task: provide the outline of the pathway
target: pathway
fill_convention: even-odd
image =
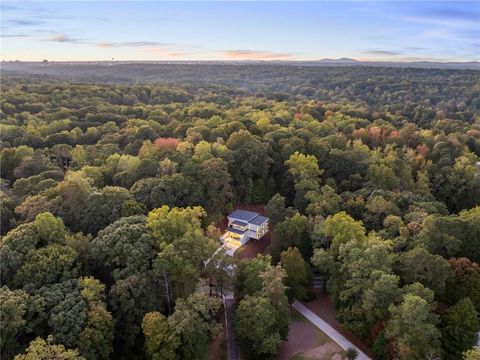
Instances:
[[[229,294],[229,295],[224,296],[223,301],[224,301],[225,315],[226,334],[227,340],[228,360],[240,360],[240,351],[237,343],[234,337],[234,334],[232,321],[232,317],[234,310],[234,300],[233,296]]]
[[[369,357],[342,335],[319,317],[296,299],[292,305],[292,306],[327,335],[341,347],[345,350],[349,348],[353,348],[357,350],[358,354],[357,360],[371,360]]]

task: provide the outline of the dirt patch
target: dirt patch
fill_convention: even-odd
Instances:
[[[302,354],[304,358],[311,359],[320,359],[339,360],[343,360],[343,351],[341,347],[333,342],[321,345],[313,349],[308,350]]]
[[[295,355],[309,350],[316,347],[318,344],[318,329],[313,325],[307,322],[294,321],[290,323],[289,327],[289,331],[288,338],[283,344],[280,352],[276,360],[287,360]]]
[[[291,319],[289,326],[289,330],[288,339],[282,345],[281,350],[275,360],[294,360],[327,359],[342,360],[343,349],[308,320],[295,310],[292,310]]]
[[[341,326],[339,322],[336,320],[335,315],[334,307],[329,298],[321,289],[314,289],[314,291],[316,298],[309,302],[304,302],[304,305],[313,312],[335,329],[356,346],[363,352],[370,357],[372,357],[372,352],[364,342],[354,334],[350,331]]]

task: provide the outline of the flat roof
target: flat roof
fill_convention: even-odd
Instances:
[[[233,218],[246,222],[248,222],[258,216],[259,215],[255,212],[248,211],[242,210],[235,210],[235,211],[231,213],[231,214],[227,216]]]
[[[264,223],[269,220],[268,218],[260,215],[257,216],[251,220],[250,219],[250,223],[256,225],[260,225]]]
[[[248,226],[248,223],[246,222],[241,221],[237,220],[236,220],[232,222],[233,225],[244,226],[242,227]]]

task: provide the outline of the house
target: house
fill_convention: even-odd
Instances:
[[[221,239],[225,246],[233,250],[232,253],[241,246],[246,244],[251,239],[260,240],[268,231],[268,226],[269,218],[263,216],[255,212],[240,210],[236,210],[227,216],[228,221],[228,225],[225,232]]]

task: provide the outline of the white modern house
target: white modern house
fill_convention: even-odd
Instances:
[[[228,216],[228,225],[225,232],[220,239],[225,246],[232,250],[232,253],[241,246],[246,244],[251,239],[260,240],[268,231],[268,224],[269,218],[263,216],[255,212],[240,210],[236,210]]]

